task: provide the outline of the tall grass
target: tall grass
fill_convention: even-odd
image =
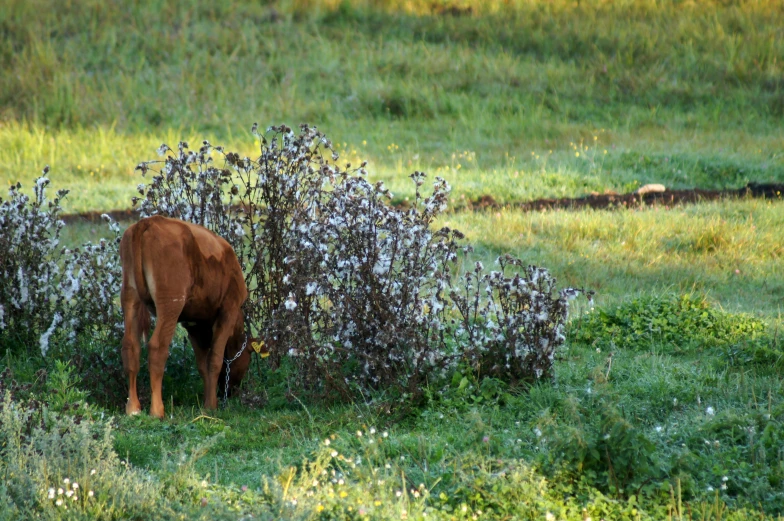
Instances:
[[[6,35],[2,49],[4,119],[20,119],[58,126],[112,124],[136,130],[154,126],[191,126],[222,131],[234,126],[237,114],[254,114],[264,121],[279,115],[316,120],[338,116],[433,120],[438,116],[462,122],[479,115],[502,132],[525,122],[544,117],[557,122],[580,121],[655,125],[660,110],[685,128],[713,122],[775,131],[774,119],[784,112],[784,93],[781,89],[784,15],[774,1],[701,2],[697,3],[628,1],[622,2],[426,2],[308,1],[216,4],[195,0],[173,3],[149,2],[128,6],[121,2],[63,2],[10,0],[0,11],[0,22]]]
[[[459,195],[470,197],[490,193],[503,200],[625,189],[648,182],[664,182],[671,186],[720,186],[784,178],[778,123],[784,107],[782,13],[775,2],[537,2],[451,2],[291,1],[219,4],[195,0],[173,3],[10,1],[0,9],[0,181],[30,180],[46,161],[53,167],[55,179],[79,180],[86,192],[72,195],[71,208],[125,207],[135,181],[125,183],[131,168],[165,140],[204,137],[231,147],[251,149],[243,130],[253,122],[316,123],[335,140],[375,163],[375,172],[403,198],[407,197],[405,175],[415,168],[450,172]],[[599,167],[575,156],[572,146],[583,142],[609,154]],[[458,159],[466,151],[476,155],[473,165]],[[675,153],[678,165],[662,161]]]

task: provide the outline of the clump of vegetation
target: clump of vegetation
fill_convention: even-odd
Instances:
[[[57,326],[62,320],[62,314],[50,304],[54,296],[61,292],[62,269],[61,262],[64,253],[59,244],[60,233],[64,224],[59,218],[61,199],[67,194],[67,190],[59,190],[54,200],[47,201],[46,188],[50,181],[46,176],[48,172],[48,166],[35,182],[33,199],[23,193],[19,183],[10,187],[7,201],[0,199],[0,308],[0,329],[10,340],[25,344],[38,343],[39,335],[42,352],[46,352],[49,337],[54,329],[50,324]]]
[[[427,379],[443,379],[461,357],[489,367],[486,373],[511,381],[533,381],[550,375],[555,351],[564,340],[563,331],[569,300],[578,290],[555,291],[555,280],[542,268],[532,268],[509,279],[497,272],[485,275],[479,264],[460,287],[452,287],[460,250],[469,251],[460,232],[446,227],[433,231],[435,219],[446,210],[450,185],[436,177],[431,196],[421,194],[426,174],[414,172],[415,197],[407,209],[389,205],[391,195],[382,183],[369,184],[364,161],[358,168],[342,167],[330,141],[314,127],[302,125],[298,135],[286,126],[270,127],[265,137],[253,128],[260,141],[260,156],[254,160],[204,142],[198,152],[190,151],[186,143],[180,143],[176,153],[163,144],[158,151],[167,159],[138,165],[143,175],[154,172],[150,185],[139,185],[140,198],[135,199],[143,216],[158,214],[189,220],[212,229],[232,244],[245,271],[250,296],[244,310],[251,328],[267,338],[275,365],[285,357],[293,359],[296,387],[345,398],[384,390],[404,398],[421,399]],[[521,263],[510,257],[501,259],[502,269]],[[487,362],[494,357],[503,360],[500,367]],[[453,310],[462,316],[460,322],[449,317]],[[487,296],[479,283],[493,288]],[[219,155],[224,163],[215,166]]]
[[[705,297],[689,294],[678,296],[649,296],[638,298],[608,309],[599,309],[583,318],[574,330],[575,340],[600,347],[612,346],[622,349],[648,349],[656,345],[666,349],[679,350],[697,347],[710,347],[737,343],[742,339],[752,339],[763,334],[766,328],[764,321],[750,315],[729,313],[710,305]]]
[[[481,262],[476,263],[473,271],[466,272],[459,283],[450,292],[454,307],[459,314],[460,324],[453,334],[459,343],[466,346],[466,359],[477,373],[513,383],[551,378],[555,353],[565,340],[564,332],[569,300],[577,296],[580,290],[569,288],[557,292],[555,278],[545,269],[530,265],[511,277],[505,277],[508,266],[522,267],[521,261],[508,254],[497,259],[501,271],[486,273]],[[593,292],[588,292],[588,298],[592,298]]]
[[[100,419],[89,414],[90,407],[83,401],[70,372],[64,365],[48,377],[49,391],[26,395],[27,399],[14,398],[10,391],[4,392],[0,406],[0,470],[5,478],[0,490],[0,514],[5,518],[28,518],[42,516],[52,519],[113,519],[130,516],[153,517],[174,513],[169,504],[162,501],[164,495],[158,483],[143,472],[131,468],[117,456],[113,448],[111,421]],[[66,397],[50,392],[62,384],[71,391],[71,398],[77,398],[67,403],[61,400]],[[9,373],[5,371],[0,377],[0,389],[17,387]],[[60,400],[59,405],[50,403],[48,396]]]
[[[96,244],[89,242],[78,248],[71,250],[61,246],[61,233],[65,224],[60,218],[62,201],[69,190],[59,190],[53,201],[47,198],[47,188],[50,183],[47,167],[35,182],[33,199],[23,193],[18,183],[10,188],[7,201],[0,200],[0,271],[0,334],[13,344],[25,347],[33,343],[39,344],[42,355],[46,356],[53,335],[65,334],[67,341],[73,344],[81,334],[110,342],[118,342],[122,332],[122,319],[117,299],[121,282],[121,275],[118,248],[120,227],[105,215],[114,238],[101,240]]]

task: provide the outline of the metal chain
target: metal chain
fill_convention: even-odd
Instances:
[[[248,340],[248,336],[246,334],[242,347],[235,355],[231,360],[224,358],[224,361],[226,365],[225,386],[224,390],[224,394],[222,402],[225,407],[228,398],[229,384],[230,365],[243,353],[246,348]]]

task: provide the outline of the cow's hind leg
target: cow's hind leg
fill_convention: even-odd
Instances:
[[[128,379],[129,393],[126,405],[126,414],[131,415],[139,413],[141,408],[137,393],[137,376],[139,372],[140,352],[141,346],[140,337],[149,333],[142,330],[145,324],[149,324],[149,313],[137,295],[135,289],[123,287],[121,301],[124,317],[124,333],[122,341],[121,353],[124,371]]]
[[[162,397],[162,381],[166,362],[169,355],[169,348],[176,329],[178,319],[184,305],[184,298],[177,298],[161,303],[156,301],[157,320],[155,329],[148,345],[149,355],[148,355],[151,389],[151,402],[150,415],[160,418],[164,418],[164,407]]]

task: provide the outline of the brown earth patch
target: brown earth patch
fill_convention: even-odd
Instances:
[[[473,201],[461,202],[453,202],[452,211],[470,210],[474,211],[493,210],[504,208],[524,211],[573,210],[589,208],[594,209],[618,209],[657,205],[666,207],[727,199],[752,198],[781,199],[784,192],[784,184],[774,183],[750,183],[744,187],[737,189],[713,190],[692,189],[684,190],[670,190],[640,194],[635,193],[619,194],[614,193],[594,194],[576,198],[547,198],[524,202],[499,203],[490,195],[483,195]],[[103,213],[118,221],[131,221],[139,219],[136,210],[129,210],[97,211],[63,215],[62,219],[67,223],[80,222],[99,222]],[[401,202],[397,206],[406,207],[409,203]]]

